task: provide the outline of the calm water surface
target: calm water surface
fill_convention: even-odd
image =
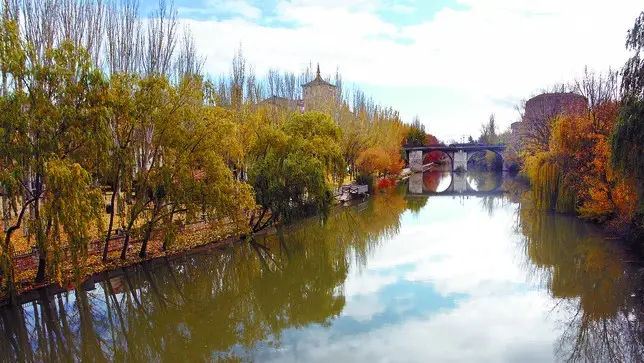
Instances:
[[[640,273],[622,261],[626,258],[589,226],[572,218],[543,214],[532,210],[512,181],[495,174],[470,174],[460,177],[438,172],[415,176],[398,191],[374,197],[357,206],[337,209],[324,223],[314,218],[252,243],[224,250],[120,271],[118,276],[62,295],[41,297],[18,308],[0,310],[0,361],[138,361],[189,362],[212,361],[301,362],[459,362],[642,361],[644,333]]]

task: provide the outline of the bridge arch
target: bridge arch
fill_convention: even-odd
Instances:
[[[460,144],[451,144],[453,145],[415,146],[406,146],[402,149],[407,153],[410,169],[417,172],[423,169],[424,152],[441,151],[449,156],[452,166],[452,170],[454,170],[456,162],[465,164],[464,166],[466,170],[468,158],[470,153],[487,150],[494,152],[502,157],[503,156],[499,153],[505,150],[505,145]]]
[[[503,186],[503,175],[499,173],[475,173],[467,176],[467,181],[466,181],[468,188],[475,192],[488,193],[495,192],[501,190]],[[475,183],[475,186],[471,185]]]
[[[447,156],[448,160],[449,158],[450,165],[453,165],[454,159],[453,154],[445,151],[439,150],[434,150],[430,151],[424,151],[423,154],[423,163],[426,164],[431,161],[425,159],[429,156],[430,153],[434,152],[438,152],[442,155]]]
[[[480,153],[484,153],[491,152],[495,154],[496,156],[496,160],[500,161],[501,165],[505,164],[504,163],[504,157],[502,153],[494,149],[490,148],[486,149],[485,149],[469,152],[468,151],[467,158],[467,163],[469,164],[474,156]]]
[[[477,176],[468,175],[468,173],[461,173],[435,171],[423,173],[415,173],[406,181],[409,195],[442,196],[496,196],[504,194],[503,174],[497,173],[480,173],[484,180],[477,180]]]

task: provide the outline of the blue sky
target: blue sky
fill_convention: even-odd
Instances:
[[[463,135],[477,135],[481,126],[493,112],[500,126],[505,127],[519,118],[513,106],[541,89],[556,83],[571,81],[580,74],[585,66],[598,71],[621,67],[627,56],[624,47],[625,33],[644,6],[639,0],[616,0],[609,3],[593,0],[446,0],[432,1],[410,0],[397,1],[387,0],[174,0],[183,24],[190,27],[200,52],[206,56],[205,71],[215,75],[229,72],[231,59],[239,45],[259,76],[272,67],[298,72],[308,64],[319,62],[323,73],[332,73],[339,67],[346,84],[356,84],[382,104],[400,110],[404,119],[409,120],[418,114],[429,130],[443,140],[458,139]],[[156,0],[143,0],[141,8],[144,15],[156,6]]]

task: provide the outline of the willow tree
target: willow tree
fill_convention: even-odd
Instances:
[[[236,126],[229,111],[204,105],[204,87],[199,76],[185,75],[177,85],[172,85],[164,75],[154,75],[138,80],[132,102],[121,100],[130,114],[125,113],[123,134],[122,162],[117,163],[114,175],[120,173],[124,174],[122,187],[135,192],[127,209],[124,228],[126,235],[120,258],[125,258],[131,234],[139,235],[143,241],[138,255],[145,258],[153,230],[165,231],[164,249],[177,233],[178,224],[204,217],[215,219],[230,218],[237,226],[246,225],[240,222],[246,219],[246,213],[254,207],[251,190],[246,184],[236,180],[225,162],[227,153],[240,149],[235,142]]]
[[[111,187],[109,218],[107,230],[105,238],[103,254],[103,261],[107,260],[107,256],[114,225],[114,219],[116,214],[123,216],[125,212],[124,199],[121,191],[131,191],[135,160],[134,156],[136,147],[135,134],[140,109],[135,102],[135,96],[140,80],[137,76],[125,73],[119,73],[111,75],[109,88],[106,93],[107,121],[110,127],[111,147],[108,152],[110,159],[106,164],[104,176],[107,180],[103,181]]]
[[[52,232],[48,236],[48,249],[51,253],[56,280],[61,284],[63,280],[62,271],[62,261],[65,257],[63,246],[67,249],[71,258],[75,282],[80,282],[81,275],[87,255],[89,242],[91,237],[90,230],[100,231],[102,227],[103,198],[99,188],[93,188],[91,175],[77,163],[72,162],[68,159],[52,159],[47,162],[46,169],[46,187],[43,208]]]
[[[250,172],[250,182],[255,189],[257,204],[263,207],[258,219],[253,218],[250,223],[253,230],[257,231],[281,219],[289,221],[302,216],[327,210],[332,200],[331,186],[333,180],[340,181],[344,177],[345,166],[341,150],[341,132],[330,117],[316,112],[302,114],[294,114],[284,126],[279,128],[267,126],[257,132],[259,136],[253,148],[253,160]]]
[[[2,129],[7,141],[4,145],[6,168],[3,174],[4,184],[8,186],[8,197],[21,213],[14,227],[19,226],[25,216],[26,208],[30,207],[29,224],[34,236],[39,255],[39,263],[36,281],[44,281],[49,264],[49,272],[55,272],[52,257],[59,253],[60,246],[51,232],[56,228],[71,228],[70,219],[57,218],[50,207],[56,205],[73,209],[86,202],[75,193],[58,193],[48,188],[55,186],[56,174],[63,169],[50,166],[51,160],[63,160],[70,165],[76,165],[88,173],[96,174],[104,159],[103,153],[109,140],[104,116],[103,96],[105,83],[100,71],[93,66],[89,54],[83,49],[76,47],[70,42],[63,42],[55,48],[48,48],[41,53],[33,44],[20,40],[14,29],[7,42],[3,42],[3,65],[12,81],[11,92],[3,97]],[[84,193],[88,188],[79,181],[66,179],[72,189],[77,188]],[[6,232],[4,251],[10,250],[10,231]],[[87,219],[83,218],[73,223],[82,223],[81,229],[88,230]]]
[[[0,22],[0,67],[2,72],[3,90],[0,99],[0,137],[2,141],[0,145],[0,180],[5,233],[0,252],[1,263],[0,268],[8,289],[13,292],[13,267],[12,262],[13,246],[11,242],[12,234],[19,229],[23,222],[27,208],[36,201],[32,195],[25,199],[24,195],[25,189],[22,184],[26,178],[24,163],[26,159],[25,134],[25,120],[22,106],[26,100],[26,94],[20,90],[14,84],[9,88],[9,79],[14,81],[25,73],[25,54],[22,43],[19,38],[17,24],[4,16]],[[11,218],[11,210],[17,211],[17,218],[13,222]]]
[[[620,114],[620,118],[616,126],[612,139],[612,159],[615,166],[624,172],[627,177],[632,177],[636,181],[640,212],[644,212],[644,160],[642,156],[644,152],[644,60],[642,56],[644,52],[644,12],[642,12],[636,20],[632,28],[628,32],[626,42],[626,49],[633,53],[622,69],[622,90],[624,94],[623,105]]]

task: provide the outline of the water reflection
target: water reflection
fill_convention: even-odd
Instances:
[[[520,228],[524,235],[525,251],[531,262],[528,266],[533,277],[541,281],[560,304],[558,308],[566,311],[570,319],[562,321],[564,330],[557,344],[557,353],[560,359],[568,361],[586,361],[635,362],[644,360],[644,331],[641,324],[644,308],[641,300],[642,274],[634,268],[623,263],[623,252],[601,238],[591,226],[573,218],[541,213],[526,203],[520,210]]]
[[[517,203],[522,194],[515,181],[495,175],[468,173],[463,178],[473,194],[459,197],[412,193],[411,181],[398,191],[376,196],[359,206],[335,210],[324,223],[314,218],[237,247],[171,260],[161,260],[121,271],[108,278],[53,297],[44,292],[19,308],[0,310],[0,361],[40,362],[75,361],[268,361],[280,362],[315,361],[441,361],[449,358],[454,361],[642,361],[642,308],[640,297],[641,275],[622,263],[621,254],[588,226],[574,219],[539,213],[530,208],[530,202]],[[440,192],[454,184],[449,173],[427,173],[420,178],[423,191]],[[504,194],[484,194],[500,188]]]
[[[436,170],[423,173],[412,174],[409,178],[407,184],[408,193],[415,195],[439,195],[448,196],[463,195],[476,196],[491,195],[500,196],[503,192],[502,188],[504,180],[504,175],[500,173],[479,172],[457,173]]]

